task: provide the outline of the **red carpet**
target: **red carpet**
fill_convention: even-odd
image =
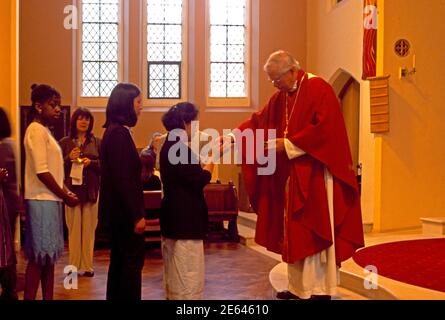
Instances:
[[[445,239],[432,239],[430,240],[420,240],[397,242],[373,246],[362,250],[358,252],[353,256],[353,260],[360,266],[365,267],[369,265],[373,265],[377,267],[379,275],[395,280],[417,286],[439,291],[445,292]]]

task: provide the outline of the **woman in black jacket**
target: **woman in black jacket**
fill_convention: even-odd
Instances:
[[[197,107],[190,103],[180,103],[169,110],[162,118],[163,123],[169,134],[160,152],[160,169],[164,192],[164,196],[161,206],[161,216],[160,220],[162,239],[162,248],[164,263],[164,281],[167,300],[196,300],[202,298],[204,286],[204,252],[203,241],[207,233],[208,223],[208,214],[206,202],[204,197],[203,188],[210,182],[214,164],[210,163],[202,168],[197,154],[192,152],[189,145],[191,135],[191,122],[197,119],[198,113]]]
[[[107,300],[141,300],[141,284],[142,270],[144,263],[144,239],[143,235],[145,228],[143,193],[141,178],[141,164],[137,150],[132,138],[131,127],[135,126],[141,111],[141,97],[140,90],[132,84],[118,84],[113,90],[109,99],[106,112],[105,132],[101,143],[100,160],[102,173],[99,202],[99,221],[102,227],[111,232],[111,254],[107,285]]]

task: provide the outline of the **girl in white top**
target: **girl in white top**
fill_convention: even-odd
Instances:
[[[35,300],[40,281],[42,285],[43,300],[52,300],[54,288],[54,265],[64,250],[63,229],[62,202],[70,206],[75,206],[78,202],[77,197],[63,186],[64,174],[63,159],[61,149],[47,127],[58,120],[61,112],[60,106],[60,94],[53,88],[47,85],[33,85],[31,97],[34,115],[34,121],[30,124],[25,133],[24,142],[26,158],[25,171],[26,228],[25,239],[25,254],[28,260],[25,279],[25,287],[24,300]]]

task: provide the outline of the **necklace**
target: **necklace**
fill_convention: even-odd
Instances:
[[[304,80],[306,76],[306,73],[305,73],[298,87],[297,93],[294,101],[290,115],[289,116],[288,101],[288,93],[286,93],[286,98],[285,102],[286,110],[286,126],[284,132],[284,138],[287,138],[288,132],[289,122],[292,117],[293,114],[295,109],[295,106],[298,100],[301,87]]]

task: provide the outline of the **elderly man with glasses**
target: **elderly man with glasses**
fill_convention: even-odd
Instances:
[[[351,257],[357,249],[364,246],[359,190],[353,169],[350,148],[339,101],[330,85],[322,79],[302,70],[298,62],[289,52],[277,51],[270,56],[264,67],[269,79],[278,90],[271,98],[267,105],[239,127],[241,131],[248,129],[275,129],[277,138],[267,143],[277,155],[276,172],[272,175],[260,177],[257,173],[258,164],[241,164],[247,190],[253,207],[258,215],[255,240],[259,244],[276,253],[281,254],[283,259],[288,265],[289,290],[278,293],[277,297],[281,299],[330,299],[336,292],[340,264]],[[240,146],[244,157],[253,150],[246,150],[246,146]],[[237,143],[232,135],[232,143]]]

